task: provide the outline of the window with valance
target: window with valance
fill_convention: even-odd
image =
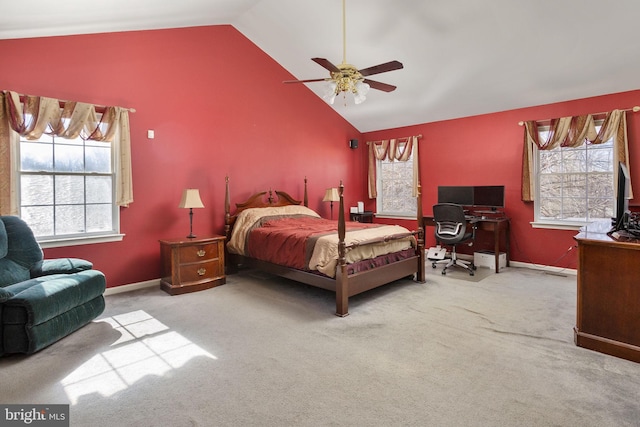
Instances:
[[[416,212],[416,205],[414,199],[417,195],[419,179],[418,152],[418,140],[420,135],[401,138],[368,142],[369,154],[368,177],[368,190],[369,198],[375,198],[377,205],[377,215],[400,216],[414,216]]]
[[[31,205],[41,207],[55,218],[56,214],[73,205],[84,217],[91,214],[92,200],[100,191],[104,191],[104,183],[109,183],[112,193],[107,202],[113,206],[116,217],[109,229],[92,230],[85,223],[72,225],[75,232],[54,232],[46,239],[61,240],[71,237],[75,239],[90,236],[119,234],[118,207],[124,207],[133,202],[131,172],[130,135],[128,109],[120,107],[100,107],[85,103],[59,100],[45,97],[21,95],[11,91],[1,91],[0,99],[0,215],[21,215],[21,201],[30,200]],[[90,167],[97,162],[90,155],[104,151],[104,147],[110,147],[110,153],[106,153],[108,170],[101,166],[97,172]],[[46,194],[50,187],[52,194]]]
[[[524,140],[522,174],[522,201],[534,202],[536,214],[535,222],[563,223],[576,225],[612,215],[614,191],[618,162],[629,164],[626,118],[625,112],[620,109],[598,115],[587,115],[552,119],[545,123],[534,121],[524,122]]]

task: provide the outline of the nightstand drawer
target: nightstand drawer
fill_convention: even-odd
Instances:
[[[216,259],[219,257],[217,244],[204,244],[200,245],[184,246],[179,248],[180,263],[189,263],[202,261],[207,260]]]
[[[180,265],[180,281],[184,283],[189,282],[199,281],[216,278],[221,276],[220,269],[221,264],[216,260],[207,262],[182,265]]]

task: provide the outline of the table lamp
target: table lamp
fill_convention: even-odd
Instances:
[[[201,200],[198,189],[185,189],[183,192],[181,202],[180,200],[179,208],[189,208],[190,224],[190,234],[186,237],[192,239],[196,237],[193,233],[192,228],[193,208],[205,208]]]
[[[336,201],[340,201],[339,196],[338,189],[336,188],[327,188],[323,200],[325,202],[329,201],[330,202],[331,215],[331,219],[333,219],[333,202]]]

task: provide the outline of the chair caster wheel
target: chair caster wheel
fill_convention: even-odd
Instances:
[[[475,265],[471,265],[471,266],[474,271],[478,269],[477,268]]]
[[[435,270],[436,266],[436,263],[434,263],[436,262],[432,263],[432,268],[434,268]]]
[[[441,274],[444,275],[446,275],[446,271],[443,270]]]
[[[470,273],[470,276],[474,276],[474,272],[472,270]]]

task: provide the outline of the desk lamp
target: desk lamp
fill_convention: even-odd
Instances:
[[[201,200],[198,189],[185,189],[183,193],[179,208],[189,208],[190,226],[190,234],[186,237],[192,239],[196,237],[193,233],[192,228],[193,208],[205,208]]]

